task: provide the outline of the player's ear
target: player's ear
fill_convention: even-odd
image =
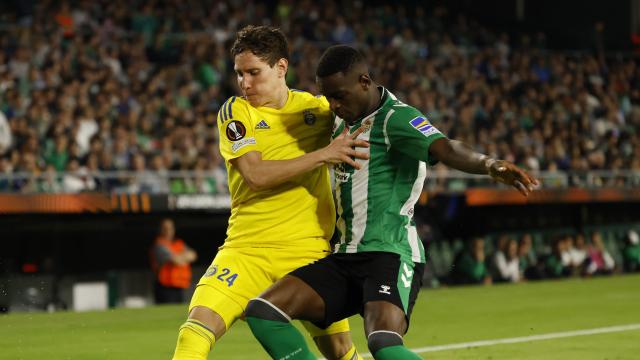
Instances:
[[[287,59],[283,58],[281,58],[276,62],[275,66],[278,73],[278,77],[283,77],[286,75],[288,68],[288,63]]]
[[[361,74],[359,77],[359,82],[363,90],[368,90],[372,83],[372,81],[368,74]]]

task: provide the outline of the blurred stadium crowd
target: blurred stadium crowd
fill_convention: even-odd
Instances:
[[[548,239],[540,233],[524,233],[517,236],[510,234],[501,234],[495,237],[477,237],[465,243],[457,240],[451,242],[445,241],[431,242],[428,246],[429,261],[425,280],[433,286],[437,286],[441,282],[449,284],[482,284],[487,285],[504,282],[518,282],[545,279],[555,279],[581,276],[586,277],[605,275],[623,272],[640,272],[640,237],[636,231],[632,229],[625,231],[599,231],[557,234]],[[422,233],[422,238],[429,238],[428,234]]]
[[[640,67],[634,57],[605,57],[600,43],[594,43],[595,52],[571,53],[546,50],[544,34],[509,36],[485,27],[462,15],[450,16],[444,7],[427,12],[419,6],[365,6],[365,2],[322,2],[281,0],[273,4],[254,1],[82,1],[71,2],[43,1],[22,8],[20,14],[3,14],[0,35],[0,166],[0,192],[72,192],[98,190],[131,192],[226,193],[226,174],[217,147],[216,112],[227,97],[237,93],[232,61],[227,51],[237,29],[247,23],[279,25],[289,37],[292,55],[287,79],[291,87],[317,92],[314,82],[315,63],[325,46],[336,43],[357,44],[372,62],[374,79],[423,112],[445,133],[495,157],[511,160],[533,171],[640,170]],[[105,178],[99,173],[128,170],[127,176]],[[568,181],[580,186],[579,177]]]

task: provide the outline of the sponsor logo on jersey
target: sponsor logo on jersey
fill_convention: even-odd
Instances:
[[[242,148],[249,145],[253,145],[257,144],[255,138],[251,137],[252,138],[246,138],[239,141],[233,143],[232,148],[232,152],[235,153]]]
[[[435,134],[440,133],[440,131],[431,125],[428,120],[424,117],[416,117],[410,121],[410,124],[419,131],[426,136],[429,136]]]
[[[227,124],[226,130],[226,134],[227,138],[231,141],[237,141],[243,139],[246,134],[246,128],[240,121],[234,120]]]
[[[348,182],[350,175],[349,173],[335,172],[335,175],[334,175],[336,182],[343,183]]]
[[[270,127],[266,122],[265,120],[261,120],[256,126],[255,129],[258,130],[270,129]]]
[[[380,288],[379,293],[384,294],[391,295],[391,292],[389,291],[391,288],[390,286],[386,285],[381,285]]]
[[[334,166],[334,176],[336,183],[344,183],[349,181],[350,175],[345,169],[345,164],[343,163],[339,163]]]
[[[305,124],[310,125],[310,126],[315,124],[316,120],[316,116],[309,110],[308,109],[303,111],[304,120]]]

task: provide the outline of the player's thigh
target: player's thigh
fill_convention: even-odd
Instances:
[[[305,248],[301,247],[290,249],[271,249],[268,251],[273,263],[274,273],[277,279],[279,279],[297,269],[327,257],[331,254],[330,249],[326,246],[315,245]]]
[[[416,263],[405,259],[401,259],[399,255],[388,253],[370,253],[371,258],[366,267],[366,279],[363,286],[365,330],[367,334],[376,330],[388,330],[404,334],[408,327],[410,316],[422,283],[422,277],[424,270],[424,264]]]
[[[226,329],[230,328],[237,319],[241,317],[249,300],[257,296],[273,283],[271,274],[269,273],[270,265],[266,255],[262,249],[245,249],[225,248],[220,250],[209,267],[201,278],[196,288],[189,307],[190,314],[195,307],[204,307],[216,313],[222,318]]]
[[[350,288],[345,277],[337,271],[336,264],[330,259],[325,259],[331,254],[328,247],[319,246],[310,248],[298,248],[293,251],[274,251],[273,256],[278,259],[276,266],[278,276],[282,277],[289,273],[305,282],[321,298],[324,305],[324,313],[344,312],[346,306]],[[302,321],[302,323],[311,336],[315,338],[342,333],[350,331],[349,323],[345,316],[327,324],[323,316],[319,322],[315,321],[319,326],[310,321]],[[329,310],[325,307],[329,303]],[[318,320],[316,315],[313,320]],[[332,293],[330,299],[328,293]],[[311,264],[317,262],[321,264]]]
[[[338,322],[358,312],[359,305],[362,299],[360,287],[354,284],[338,259],[332,255],[327,257],[293,271],[290,275],[303,281],[322,300],[323,310],[322,314],[315,314],[322,316],[311,318],[302,318],[302,320],[308,320],[314,323],[318,327],[325,330],[321,334],[344,332],[348,325],[348,322]],[[312,335],[319,335],[320,333],[316,331],[311,327],[307,327]]]

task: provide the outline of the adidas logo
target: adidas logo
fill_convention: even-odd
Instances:
[[[266,122],[265,120],[262,120],[256,125],[255,129],[270,129],[270,127]]]

